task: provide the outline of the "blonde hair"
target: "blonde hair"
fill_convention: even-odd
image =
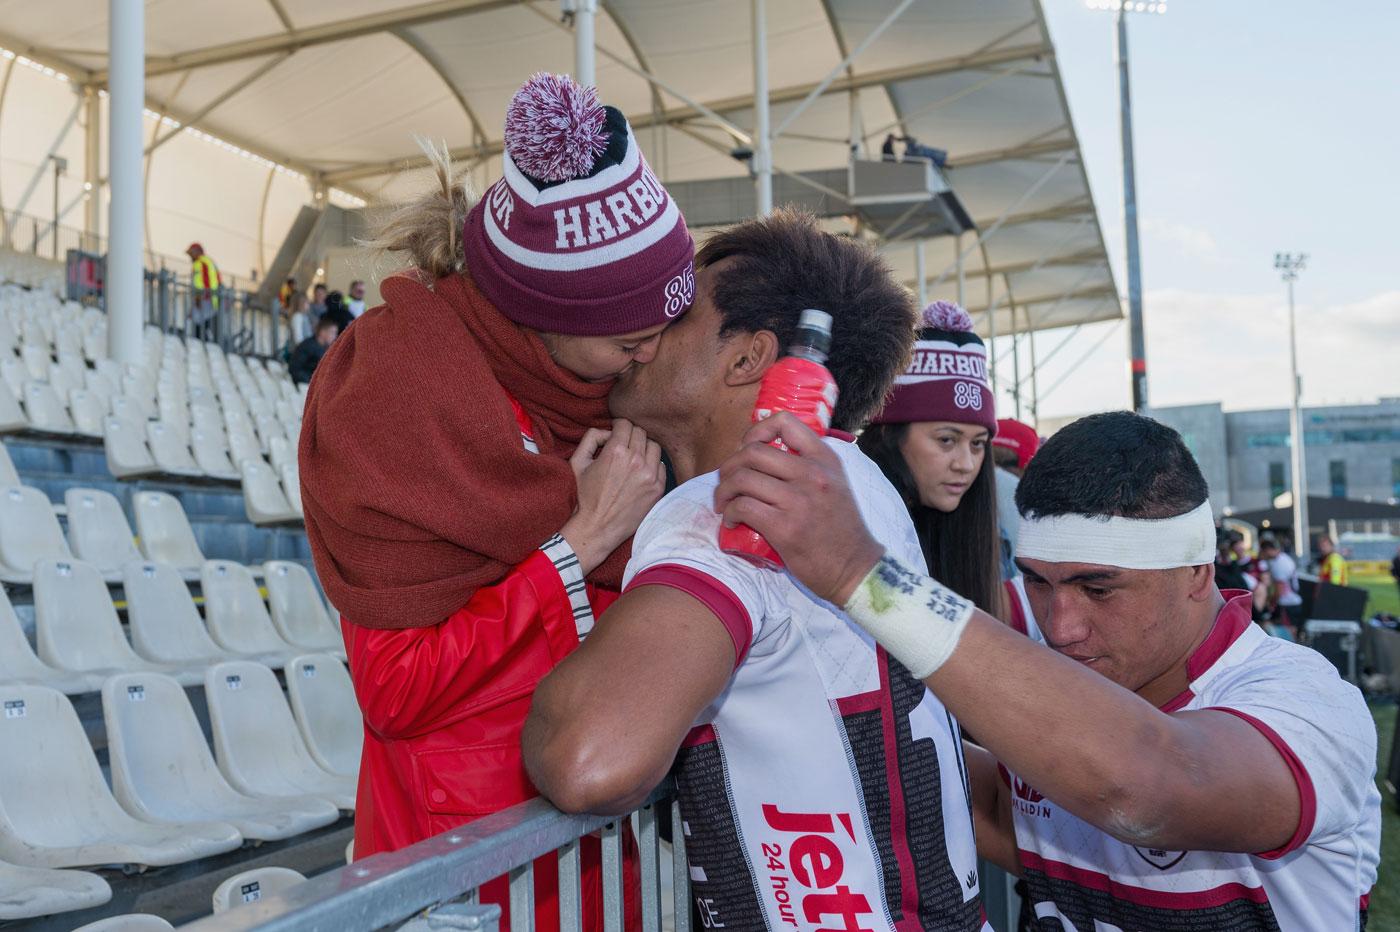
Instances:
[[[420,136],[417,140],[436,176],[438,186],[394,210],[380,224],[374,236],[361,242],[362,246],[387,252],[406,252],[414,267],[437,279],[463,270],[465,263],[461,239],[466,218],[477,199],[466,178],[457,176],[445,142],[436,145]]]

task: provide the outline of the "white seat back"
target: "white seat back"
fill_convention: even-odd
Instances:
[[[177,664],[206,664],[229,658],[210,637],[179,571],[170,565],[135,561],[126,564],[123,573],[131,641],[139,654],[153,661]]]
[[[75,671],[144,669],[148,666],[134,652],[126,639],[106,585],[100,573],[90,565],[70,558],[65,560],[41,560],[34,567],[34,592],[36,637],[40,658],[59,669]]]
[[[191,446],[196,464],[206,475],[217,478],[230,478],[240,475],[234,468],[224,444],[222,427],[215,433],[196,428],[191,431]]]
[[[182,569],[195,569],[203,564],[204,558],[183,508],[178,499],[165,492],[145,491],[134,496],[134,509],[137,530],[145,556],[155,562],[167,563]]]
[[[299,479],[299,471],[297,463],[293,460],[283,466],[281,470],[282,488],[293,511],[300,516],[304,515]]]
[[[10,581],[28,581],[31,577],[35,562],[42,559],[72,559],[71,555],[54,511],[46,495],[40,490],[25,486],[11,486],[0,490],[0,577]]]
[[[235,788],[252,795],[285,796],[322,795],[346,809],[354,809],[354,780],[329,773],[318,766],[307,750],[273,671],[259,664],[240,661],[220,664],[206,671],[205,690],[217,758],[221,771]]]
[[[213,913],[218,914],[233,908],[257,901],[264,896],[274,894],[305,881],[305,875],[288,868],[272,866],[245,871],[228,878],[215,889],[212,899]]]
[[[103,424],[106,406],[101,398],[95,393],[83,388],[72,388],[69,392],[69,407],[75,427],[78,433],[88,436],[101,437],[104,429]]]
[[[18,486],[22,484],[7,447],[0,442],[0,486]]]
[[[150,409],[141,399],[120,394],[112,394],[111,399],[111,413],[137,425],[143,425],[150,417]]]
[[[32,426],[37,430],[59,433],[74,433],[74,425],[66,407],[52,387],[47,382],[29,381],[24,386],[24,406]]]
[[[286,682],[289,701],[299,728],[310,752],[319,765],[334,773],[356,776],[359,770],[363,737],[363,720],[348,672],[338,659],[327,654],[310,654],[296,658],[286,669]]]
[[[264,581],[267,588],[273,621],[282,637],[295,645],[321,650],[344,651],[341,633],[328,616],[315,584],[306,568],[300,564],[286,561],[270,561],[264,564]]]
[[[13,680],[39,682],[44,682],[62,674],[38,660],[29,642],[8,597],[0,586],[0,682]]]
[[[279,471],[289,463],[296,463],[295,450],[285,436],[277,435],[269,439],[269,457],[272,467]]]
[[[194,460],[185,431],[177,428],[172,424],[161,421],[151,421],[146,424],[147,441],[156,464],[164,471],[175,474],[202,474],[202,471]]]
[[[115,496],[102,490],[75,487],[66,490],[65,499],[68,515],[68,538],[73,553],[78,559],[96,566],[102,573],[118,572],[127,562],[142,560],[124,511]]]
[[[132,422],[121,416],[113,414],[104,420],[104,451],[109,470],[117,479],[150,474],[159,471],[140,429]]]
[[[0,380],[0,431],[14,431],[26,429],[29,425],[27,417],[19,403],[17,394],[10,386],[7,380]]]
[[[277,476],[261,457],[244,459],[241,464],[242,481],[246,514],[250,522],[259,526],[294,521],[299,517],[283,494]]]
[[[201,580],[208,630],[215,641],[225,649],[245,654],[268,653],[287,654],[294,649],[277,633],[256,583],[246,567],[233,561],[213,560],[204,563],[201,570]]]

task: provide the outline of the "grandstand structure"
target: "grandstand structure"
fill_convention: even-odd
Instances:
[[[474,888],[509,870],[517,927],[529,928],[533,858],[557,848],[576,879],[579,835],[603,833],[608,926],[621,928],[619,821],[562,816],[538,800],[411,848],[346,865],[362,726],[345,669],[337,616],[316,585],[303,528],[295,452],[305,397],[279,361],[286,335],[269,302],[282,279],[368,279],[374,297],[381,266],[354,245],[376,211],[433,185],[413,135],[441,141],[480,190],[500,173],[502,115],[512,91],[535,70],[572,71],[620,109],[697,233],[796,201],[831,229],[871,241],[920,299],[958,299],[990,340],[993,382],[1034,420],[1037,364],[1029,334],[1123,315],[1040,0],[373,0],[190,0],[175,9],[127,0],[53,0],[9,6],[0,34],[0,647],[0,928],[161,928],[195,919],[197,928],[391,928],[432,906],[488,928],[499,917],[474,902]],[[642,846],[644,928],[690,927],[680,815],[664,785],[633,819]],[[225,274],[217,339],[190,334],[188,264],[178,254],[199,240]],[[886,160],[880,149],[891,134],[947,153]],[[102,276],[70,274],[69,256],[106,256]],[[1005,911],[995,884],[984,884],[993,921]]]

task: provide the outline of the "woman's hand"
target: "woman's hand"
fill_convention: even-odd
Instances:
[[[560,532],[578,557],[585,575],[597,567],[619,546],[634,534],[643,519],[665,491],[665,473],[659,445],[648,439],[644,431],[623,419],[616,419],[610,431],[589,430],[570,460],[578,483],[578,509]]]

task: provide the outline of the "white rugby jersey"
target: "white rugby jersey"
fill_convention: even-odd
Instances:
[[[655,583],[681,589],[708,605],[734,640],[737,664],[728,688],[701,716],[678,756],[677,775],[695,903],[706,928],[733,930],[988,930],[981,906],[968,786],[958,726],[942,704],[837,608],[817,599],[788,574],[757,568],[717,549],[720,520],[713,510],[716,472],[687,481],[657,504],[636,534],[624,589]],[[892,554],[909,566],[924,567],[915,531],[902,502],[876,466],[852,443],[828,439],[840,457],[868,528]]]
[[[1297,780],[1302,806],[1298,830],[1282,849],[1257,855],[1141,848],[1119,841],[1064,811],[1029,785],[1002,770],[1012,789],[1014,821],[1019,854],[1038,928],[1058,932],[1256,932],[1352,932],[1363,927],[1366,903],[1379,863],[1380,797],[1375,784],[1376,732],[1360,691],[1342,680],[1325,657],[1308,648],[1271,637],[1251,621],[1248,593],[1226,592],[1227,602],[1208,637],[1187,662],[1190,688],[1161,708],[1168,712],[1212,709],[1228,712],[1250,723],[1278,749]]]

